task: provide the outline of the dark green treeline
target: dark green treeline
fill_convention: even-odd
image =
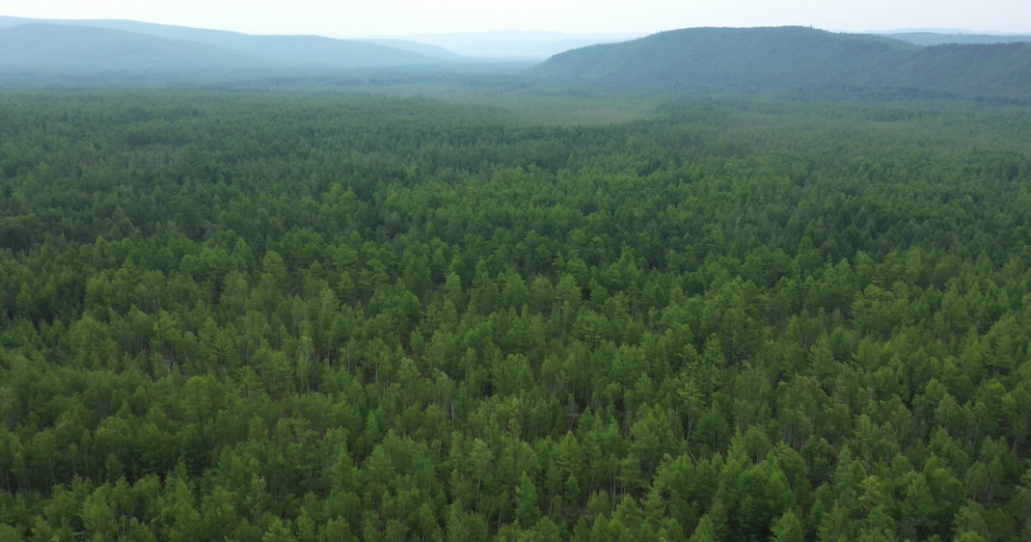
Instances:
[[[276,541],[775,541],[1016,540],[1031,537],[1031,351],[1031,165],[1025,112],[943,103],[818,104],[756,99],[688,99],[667,105],[654,120],[594,128],[529,126],[496,111],[411,99],[189,91],[0,94],[0,541]]]

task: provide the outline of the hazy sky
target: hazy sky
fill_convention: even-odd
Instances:
[[[470,32],[494,30],[552,30],[573,33],[644,33],[698,26],[757,26],[802,25],[826,29],[859,31],[907,28],[954,28],[1006,32],[1031,32],[1031,0],[335,0],[4,0],[0,5],[0,15],[42,18],[115,18],[258,33],[315,34],[337,37],[363,37],[379,35],[403,35],[428,32]]]

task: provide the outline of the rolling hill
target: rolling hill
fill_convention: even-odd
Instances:
[[[388,67],[426,65],[461,62],[466,59],[442,48],[420,44],[399,42],[390,44],[367,41],[333,39],[317,36],[253,35],[227,31],[204,29],[121,20],[61,20],[23,19],[11,17],[0,17],[0,28],[31,24],[42,24],[65,27],[70,26],[98,28],[144,35],[153,37],[218,47],[244,54],[283,61],[298,65],[332,67]]]
[[[803,27],[742,28],[698,28],[665,32],[625,43],[597,45],[562,53],[531,69],[528,75],[541,78],[652,85],[686,84],[716,86],[791,88],[816,85],[910,88],[991,95],[1024,96],[1031,94],[1031,44],[955,45],[923,47],[880,36],[837,34]]]
[[[1003,44],[1021,42],[1031,42],[1031,35],[1009,35],[953,33],[919,32],[899,32],[897,33],[885,33],[880,35],[921,46],[930,46],[950,44]]]
[[[379,45],[416,53],[431,58],[443,61],[446,63],[464,63],[476,61],[474,59],[435,45],[405,40],[384,38],[386,39],[362,39],[357,41]]]
[[[540,31],[492,31],[482,32],[439,34],[419,34],[405,37],[408,40],[438,46],[469,58],[503,60],[540,61],[560,53],[574,49],[602,43],[612,43],[642,37],[640,34],[568,34],[560,32]]]
[[[128,32],[90,27],[31,24],[0,29],[0,71],[26,73],[60,73],[69,74],[130,72],[140,74],[149,74],[157,72],[194,73],[232,69],[247,70],[282,67],[282,62],[211,45],[159,38]]]

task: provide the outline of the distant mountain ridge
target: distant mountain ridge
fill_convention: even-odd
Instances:
[[[1031,44],[1019,43],[988,45],[946,45],[923,47],[882,36],[832,33],[805,27],[769,27],[765,28],[697,28],[665,32],[624,43],[591,46],[557,55],[529,70],[530,76],[542,78],[652,85],[687,84],[697,85],[782,88],[812,85],[829,85],[916,88],[948,92],[1016,96],[1031,96]]]
[[[642,37],[642,34],[607,34],[603,33],[583,34],[569,34],[551,31],[493,31],[445,34],[419,34],[405,37],[406,40],[435,45],[468,57],[481,58],[533,60],[543,60],[551,56],[570,50],[595,44],[620,42]]]
[[[145,35],[151,37],[212,46],[256,57],[307,66],[348,67],[387,67],[429,65],[467,61],[462,56],[438,47],[412,43],[397,43],[389,44],[358,40],[341,40],[316,36],[254,35],[218,30],[213,30],[121,20],[59,20],[0,17],[0,27],[16,28],[21,25],[38,25],[88,27]],[[78,37],[85,38],[85,34],[78,32]],[[50,33],[55,36],[59,31],[55,30]]]
[[[770,27],[766,28],[696,28],[665,32],[629,41],[591,45],[559,53],[525,73],[530,78],[645,85],[687,85],[780,88],[822,86],[910,88],[973,95],[1031,98],[1031,43],[1015,40],[1021,36],[928,35],[916,33],[899,37],[828,32],[804,27]],[[37,22],[41,20],[0,17],[0,77],[52,74],[76,76],[107,73],[220,76],[259,72],[266,75],[299,74],[321,69],[459,66],[478,62],[439,45],[392,39],[340,40],[316,36],[256,36],[225,31],[112,20]],[[586,42],[550,41],[568,35],[544,32],[495,32],[491,33],[422,36],[417,39],[433,39],[452,48],[468,47],[490,57],[490,43],[503,47],[506,39],[522,39],[522,57],[542,57]],[[998,39],[998,44],[923,44],[920,40],[953,40]],[[619,38],[615,35],[592,35],[586,41]],[[477,42],[478,38],[501,40],[496,42]]]
[[[889,38],[896,39],[921,46],[932,46],[950,44],[1002,44],[1024,42],[1031,42],[1031,35],[985,34],[918,32],[901,32],[895,33],[878,34]]]
[[[174,40],[96,27],[44,25],[32,24],[0,29],[0,70],[21,73],[81,75],[91,73],[130,73],[148,75],[157,72],[175,74],[221,72],[230,66],[236,71],[243,71],[281,67],[284,63],[206,44]]]
[[[418,42],[396,39],[360,39],[355,41],[376,44],[394,48],[415,53],[436,59],[452,62],[464,63],[472,61],[472,59],[442,47]]]

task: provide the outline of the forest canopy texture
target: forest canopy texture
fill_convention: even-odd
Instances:
[[[668,103],[650,120],[595,127],[542,126],[523,122],[500,110],[417,99],[323,94],[152,90],[0,93],[0,541],[137,541],[600,542],[1003,541],[1031,537],[1031,362],[1031,166],[1027,109],[964,103],[688,97]]]

